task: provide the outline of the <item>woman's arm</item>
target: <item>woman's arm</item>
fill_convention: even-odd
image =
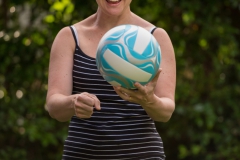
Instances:
[[[48,111],[51,117],[56,119],[60,121],[66,121],[70,119],[74,114],[74,109],[73,104],[74,100],[74,96],[71,95],[72,91],[72,74],[73,60],[73,56],[75,45],[75,43],[71,33],[70,29],[66,27],[61,30],[57,35],[54,41],[51,49],[50,58],[49,68],[48,83],[47,101],[47,105]]]
[[[160,69],[158,73],[154,79],[146,85],[144,86],[136,82],[135,85],[138,90],[136,91],[126,89],[119,87],[115,87],[115,90],[123,99],[140,104],[145,110],[150,117],[155,121],[159,121],[166,122],[170,119],[173,112],[175,108],[175,97],[176,75],[176,66],[174,50],[170,39],[167,33],[162,29],[159,28],[155,30],[154,35],[161,47],[161,52],[162,56]]]
[[[72,80],[73,58],[74,50],[76,45],[70,29],[71,28],[67,27],[61,30],[56,37],[54,41],[52,46],[50,58],[49,73],[48,87],[47,100],[47,105],[48,111],[51,117],[58,120],[63,122],[69,120],[74,115],[80,118],[90,118],[93,112],[94,108],[100,111],[100,102],[96,96],[85,92],[73,95],[72,95]]]

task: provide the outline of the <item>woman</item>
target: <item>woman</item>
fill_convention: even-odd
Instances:
[[[51,117],[63,122],[71,119],[69,127],[69,131],[67,139],[65,140],[63,158],[64,160],[87,159],[91,160],[96,159],[134,159],[138,160],[143,159],[154,160],[165,159],[162,141],[158,134],[154,125],[154,121],[166,122],[170,119],[175,107],[174,95],[175,91],[176,72],[174,51],[168,35],[162,28],[154,28],[154,25],[139,17],[130,10],[130,6],[131,0],[96,0],[98,7],[96,13],[70,27],[66,27],[61,30],[56,37],[53,43],[50,57],[49,76],[49,86],[47,96],[47,101],[48,111]],[[95,61],[96,53],[96,49],[101,38],[109,29],[122,24],[131,24],[140,26],[152,32],[155,37],[161,46],[162,56],[161,68],[156,76],[151,82],[144,86],[136,82],[135,85],[137,91],[130,90],[119,87],[113,87],[104,80],[97,69]]]

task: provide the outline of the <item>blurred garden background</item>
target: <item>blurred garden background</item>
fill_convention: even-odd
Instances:
[[[175,50],[177,66],[176,109],[170,121],[166,123],[155,123],[164,143],[167,160],[240,160],[240,154],[240,0],[193,0],[189,1],[169,0],[132,0],[132,11],[156,25],[165,29],[171,38]],[[50,49],[54,38],[60,29],[77,22],[94,13],[97,7],[95,0],[26,0],[22,1],[16,0],[0,0],[0,160],[60,160],[62,155],[63,142],[66,137],[68,123],[62,123],[50,118],[46,110],[45,101],[47,89],[48,68]]]

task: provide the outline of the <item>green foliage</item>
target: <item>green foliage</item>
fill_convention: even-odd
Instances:
[[[155,123],[164,143],[166,154],[169,160],[183,159],[206,160],[233,160],[240,159],[239,153],[240,149],[240,118],[239,98],[240,92],[240,49],[240,24],[239,20],[240,10],[239,0],[185,1],[170,0],[166,1],[144,0],[132,0],[132,10],[142,17],[150,21],[157,26],[165,29],[172,40],[176,55],[177,67],[176,109],[169,123]],[[40,160],[45,159],[56,160],[61,158],[63,142],[67,134],[67,123],[61,123],[51,119],[45,108],[45,101],[47,86],[49,55],[52,42],[57,33],[61,28],[77,22],[95,12],[97,6],[95,1],[84,1],[56,0],[40,1],[28,0],[23,3],[16,0],[10,1],[0,1],[1,8],[0,13],[0,116],[0,159],[7,160],[23,160],[30,159]]]

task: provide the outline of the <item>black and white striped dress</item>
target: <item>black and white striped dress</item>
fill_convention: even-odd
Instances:
[[[73,77],[73,94],[84,92],[88,92],[97,96],[101,103],[101,110],[99,111],[95,110],[91,118],[87,119],[81,119],[73,116],[70,122],[68,136],[64,144],[63,160],[93,160],[97,159],[110,160],[160,160],[165,159],[164,151],[162,141],[155,127],[153,120],[149,117],[141,106],[137,104],[131,103],[121,99],[115,92],[110,84],[105,81],[100,74],[97,68],[96,63],[94,58],[88,56],[82,52],[78,45],[78,39],[76,30],[72,25],[71,28],[76,44],[76,48],[74,56]]]

